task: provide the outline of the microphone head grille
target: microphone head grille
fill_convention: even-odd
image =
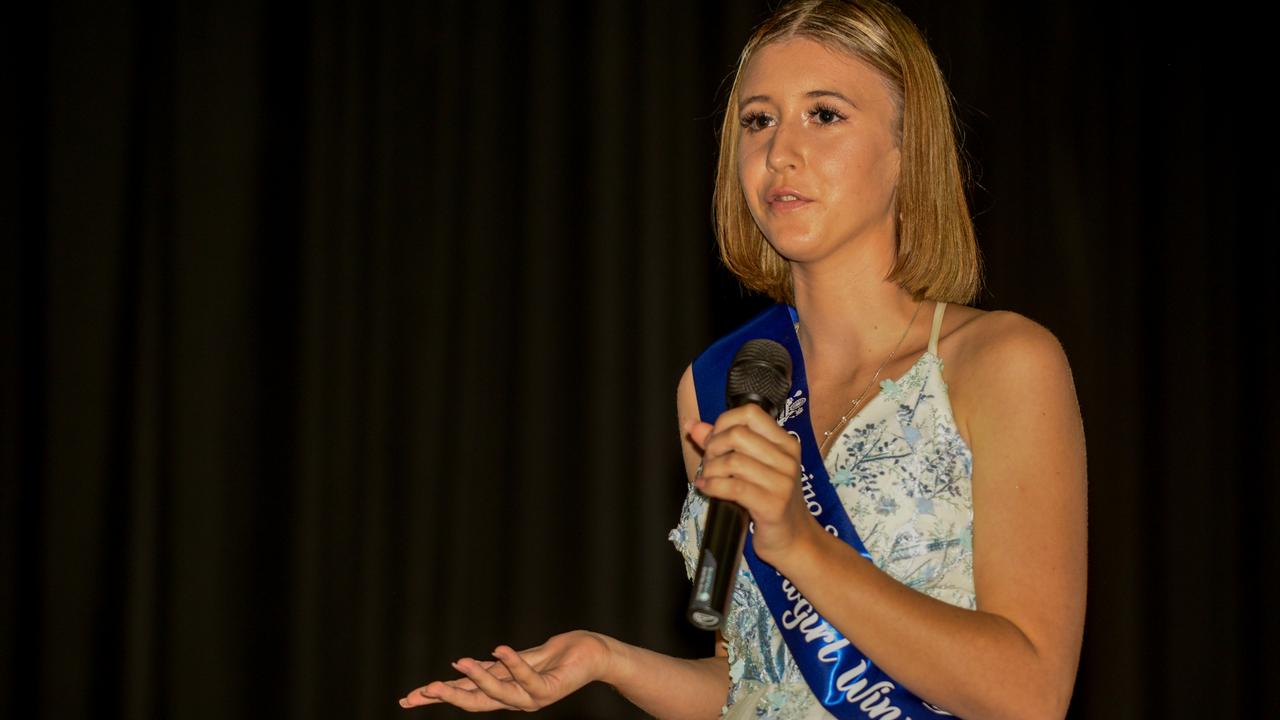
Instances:
[[[733,408],[748,402],[756,402],[769,414],[776,419],[784,405],[791,386],[792,363],[790,353],[780,344],[775,341],[766,339],[753,339],[743,344],[736,354],[730,369],[726,389],[727,408]]]

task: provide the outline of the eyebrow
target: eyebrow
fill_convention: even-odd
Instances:
[[[819,89],[810,91],[805,94],[805,98],[831,97],[835,97],[840,99],[856,108],[857,104],[842,94],[836,91]],[[761,101],[770,102],[771,98],[766,95],[755,95],[742,100],[739,104],[739,111],[748,104],[755,101]]]

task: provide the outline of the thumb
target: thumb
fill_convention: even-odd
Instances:
[[[708,438],[714,428],[712,424],[704,422],[689,423],[686,427],[686,431],[689,435],[691,440],[700,448],[704,449]]]

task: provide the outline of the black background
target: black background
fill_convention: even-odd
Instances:
[[[16,718],[398,718],[398,697],[428,680],[455,676],[447,662],[580,626],[683,657],[710,655],[713,642],[680,619],[688,588],[680,558],[666,538],[685,492],[674,407],[675,381],[698,350],[764,306],[718,267],[709,217],[717,127],[736,56],[767,3],[322,3],[57,3],[18,11],[4,29],[3,232],[0,493],[0,716]],[[1277,572],[1276,190],[1268,48],[1255,19],[1239,8],[979,2],[904,2],[933,45],[953,89],[975,180],[971,197],[989,282],[978,306],[1018,311],[1052,329],[1069,353],[1085,421],[1090,475],[1090,582],[1086,637],[1071,717],[1225,717],[1276,714]],[[546,717],[640,717],[620,696],[598,684],[543,712]],[[412,716],[462,716],[436,706]]]

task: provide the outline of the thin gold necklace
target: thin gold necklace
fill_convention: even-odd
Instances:
[[[860,404],[883,370],[891,360],[895,357],[916,319],[924,302],[920,301],[907,327],[893,350],[877,369],[866,386],[852,403],[844,415],[840,417],[835,426],[826,432],[819,447],[819,455],[825,459],[825,447],[831,436],[849,420],[855,414],[855,410]],[[800,326],[797,322],[797,331]]]

